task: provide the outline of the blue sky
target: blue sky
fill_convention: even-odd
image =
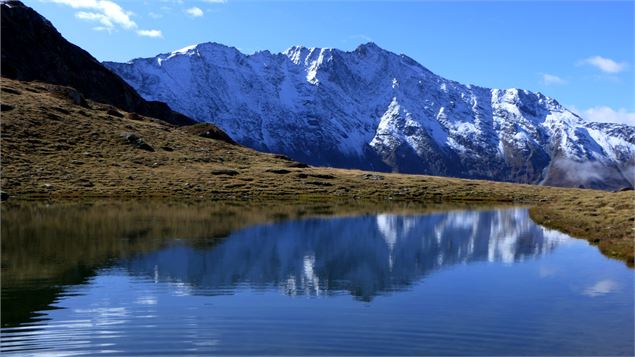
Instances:
[[[67,39],[88,51],[100,60],[125,61],[138,57],[149,57],[198,43],[212,41],[236,47],[246,53],[267,49],[277,53],[293,45],[313,47],[334,47],[350,51],[361,43],[372,41],[390,51],[407,54],[437,74],[463,83],[498,88],[516,87],[545,93],[590,120],[625,122],[635,126],[635,6],[633,1],[600,2],[584,1],[492,1],[488,2],[466,1],[433,2],[429,1],[312,1],[166,0],[25,0],[27,4],[48,18]]]

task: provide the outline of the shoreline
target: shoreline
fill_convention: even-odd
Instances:
[[[468,199],[454,199],[450,198],[430,200],[420,199],[382,199],[354,196],[330,196],[302,193],[291,196],[256,195],[248,199],[233,197],[184,195],[138,196],[96,196],[84,195],[64,196],[60,195],[46,196],[14,197],[2,203],[3,209],[9,209],[13,206],[36,204],[70,205],[102,203],[151,203],[160,202],[170,205],[225,205],[237,207],[285,207],[295,208],[306,207],[318,213],[318,216],[371,214],[385,212],[424,214],[449,210],[477,210],[493,208],[518,207],[526,208],[531,219],[536,223],[546,228],[556,230],[578,239],[583,239],[598,248],[603,255],[622,261],[630,268],[634,267],[633,241],[632,237],[635,214],[628,206],[628,200],[633,198],[632,191],[615,193],[591,190],[559,189],[555,195],[546,201],[543,195],[529,195],[520,199],[503,199],[495,200],[482,197],[472,197]],[[591,199],[597,200],[596,204],[588,204]],[[608,215],[609,224],[602,224]],[[562,195],[563,192],[572,194],[567,197]]]

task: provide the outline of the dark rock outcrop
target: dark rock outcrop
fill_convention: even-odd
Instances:
[[[122,133],[122,137],[126,143],[127,143],[139,149],[151,152],[152,152],[156,151],[152,147],[134,133],[126,132],[127,133]]]
[[[99,102],[109,104],[129,112],[134,112],[178,125],[187,125],[196,122],[185,115],[172,111],[166,103],[145,100],[130,86],[118,76],[105,67],[87,52],[63,38],[51,23],[32,9],[18,1],[6,1],[1,3],[1,76],[26,81],[40,81],[53,84],[68,86],[76,89],[86,98]]]
[[[223,131],[217,127],[211,124],[207,123],[198,123],[196,124],[182,127],[182,131],[183,130],[193,135],[199,136],[205,138],[218,140],[226,142],[232,144],[236,143]]]

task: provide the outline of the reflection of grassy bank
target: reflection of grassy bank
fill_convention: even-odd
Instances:
[[[52,199],[83,198],[89,197],[194,199],[209,202],[242,200],[252,202],[282,201],[295,204],[326,203],[338,205],[340,201],[415,202],[513,203],[533,206],[532,215],[539,223],[568,232],[597,243],[605,254],[633,263],[633,191],[616,193],[576,189],[564,189],[526,185],[415,175],[392,174],[309,167],[275,155],[261,153],[224,142],[205,138],[151,119],[125,113],[113,114],[113,109],[93,102],[87,107],[75,105],[52,86],[3,79],[3,102],[13,109],[2,112],[2,187],[14,198]],[[149,151],[138,148],[125,137],[131,132],[154,149]]]
[[[194,203],[124,202],[101,202],[90,203],[72,203],[48,205],[37,202],[14,202],[2,205],[2,254],[3,284],[10,284],[15,280],[27,279],[33,277],[46,278],[64,273],[70,266],[79,265],[91,267],[106,265],[109,260],[126,257],[131,254],[155,250],[167,241],[177,238],[191,240],[194,245],[209,245],[233,231],[254,224],[319,215],[352,215],[389,211],[397,213],[429,212],[464,207],[468,205],[438,205],[428,206],[411,204],[385,203],[341,202],[332,205],[315,203],[293,204],[268,203],[248,204],[237,202],[224,202],[216,204]]]
[[[465,205],[438,205],[428,206],[404,203],[343,201],[332,204],[263,202],[257,204],[236,202],[204,203],[170,203],[154,201],[110,202],[106,201],[47,204],[43,202],[11,201],[3,204],[1,217],[2,251],[2,326],[13,326],[37,317],[32,312],[47,309],[64,290],[64,286],[81,284],[94,275],[96,270],[110,266],[113,261],[160,248],[174,239],[186,239],[192,247],[209,247],[233,231],[254,224],[321,215],[354,215],[389,211],[397,213],[428,212],[469,207]]]
[[[277,201],[244,202],[226,201],[211,204],[206,202],[130,201],[59,202],[51,205],[40,201],[13,201],[3,203],[1,219],[2,249],[2,326],[11,326],[35,318],[32,312],[49,308],[54,299],[63,292],[63,286],[81,284],[94,275],[95,270],[110,266],[113,261],[160,248],[174,239],[186,239],[192,247],[210,247],[233,231],[253,224],[324,215],[355,215],[385,212],[402,213],[422,213],[479,207],[484,207],[482,202],[477,206],[463,202],[424,205],[412,202],[345,200],[323,203],[319,202]],[[629,226],[621,220],[620,212],[627,209],[628,202],[615,207],[614,202],[601,200],[591,206],[589,202],[571,195],[566,206],[537,206],[529,210],[535,220],[550,227],[566,230],[566,226],[575,227],[580,236],[594,232],[606,232],[605,239],[613,244],[608,247],[623,247],[623,257],[627,254]],[[599,217],[609,217],[609,227],[596,230],[583,222],[601,222]],[[565,221],[576,207],[581,207],[578,218],[590,213],[588,220],[580,219]],[[611,256],[620,256],[600,245],[602,251]],[[628,193],[619,193],[614,196],[626,200]],[[610,235],[621,229],[623,235]]]

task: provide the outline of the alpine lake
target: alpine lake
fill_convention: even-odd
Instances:
[[[3,355],[246,355],[603,355],[634,355],[634,271],[622,262],[607,258],[588,242],[534,224],[524,207],[474,207],[460,206],[280,204],[116,202],[100,201],[79,203],[8,202],[2,206],[2,312],[1,351]]]

